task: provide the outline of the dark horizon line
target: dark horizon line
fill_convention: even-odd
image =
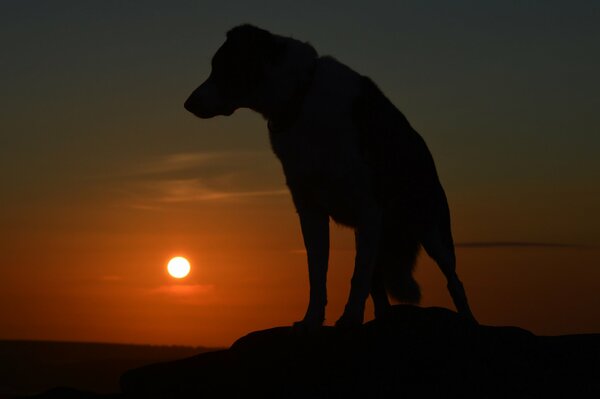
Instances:
[[[197,350],[210,349],[219,349],[222,347],[213,347],[201,345],[173,344],[140,343],[120,342],[96,341],[87,341],[60,339],[27,338],[0,338],[0,345],[5,344],[44,344],[67,345],[114,346],[140,347],[167,348],[177,349],[178,348],[185,348]]]

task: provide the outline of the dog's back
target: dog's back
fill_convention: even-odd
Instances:
[[[274,151],[282,162],[288,185],[295,191],[302,191],[301,183],[311,174],[312,187],[319,187],[319,181],[328,185],[328,191],[338,186],[343,190],[346,178],[348,182],[346,195],[357,190],[373,196],[387,208],[398,208],[396,212],[406,211],[404,217],[418,223],[429,216],[432,197],[439,196],[441,188],[431,154],[421,136],[414,130],[401,112],[392,104],[369,78],[360,75],[331,57],[321,57],[317,62],[313,83],[305,98],[300,115],[293,126],[285,131],[271,131],[270,137]],[[352,221],[341,217],[338,222],[353,226]]]

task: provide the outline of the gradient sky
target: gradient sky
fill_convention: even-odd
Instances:
[[[169,344],[226,345],[251,330],[289,324],[303,315],[308,295],[306,263],[299,226],[279,165],[270,149],[264,120],[247,110],[238,110],[232,117],[198,120],[182,108],[187,95],[208,75],[211,57],[231,27],[246,22],[312,43],[321,54],[330,54],[375,81],[424,137],[433,154],[451,206],[459,269],[476,315],[484,324],[520,326],[541,334],[600,332],[600,19],[600,5],[595,1],[484,2],[474,1],[305,2],[293,1],[33,1],[1,0],[0,5],[0,285],[0,338],[43,339]],[[333,226],[328,324],[341,315],[352,271],[353,239],[351,230]],[[423,255],[417,273],[426,306],[452,306],[440,271]],[[173,255],[188,256],[194,269],[187,279],[176,282],[165,273],[166,261]]]

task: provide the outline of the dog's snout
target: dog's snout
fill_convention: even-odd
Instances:
[[[196,113],[195,112],[194,110],[198,108],[198,107],[195,100],[193,95],[190,95],[187,99],[184,104],[184,108],[188,111],[192,113]]]
[[[185,109],[200,118],[211,118],[218,115],[231,115],[236,107],[232,105],[232,102],[227,100],[218,89],[214,82],[209,78],[190,95],[184,104]]]
[[[203,118],[207,118],[213,116],[211,110],[211,103],[212,102],[208,101],[208,96],[206,92],[206,84],[203,84],[194,91],[187,99],[184,104],[185,109],[198,117]]]

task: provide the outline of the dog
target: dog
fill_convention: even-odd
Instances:
[[[475,322],[464,288],[456,273],[456,262],[447,199],[437,174],[433,159],[423,139],[411,126],[405,117],[369,78],[359,74],[330,56],[320,56],[310,44],[246,24],[230,29],[224,43],[213,56],[211,74],[186,100],[184,107],[199,118],[211,118],[218,115],[230,116],[237,108],[248,108],[259,113],[266,119],[272,148],[282,165],[285,178],[298,214],[307,255],[310,291],[308,308],[303,318],[293,325],[300,328],[318,328],[324,323],[327,300],[326,281],[329,251],[329,219],[355,230],[356,255],[349,296],[342,315],[334,325],[343,328],[363,324],[366,299],[371,295],[376,318],[384,317],[390,308],[389,296],[402,302],[417,303],[421,297],[419,287],[412,274],[418,252],[421,247],[434,259],[447,279],[447,286],[458,313]]]

